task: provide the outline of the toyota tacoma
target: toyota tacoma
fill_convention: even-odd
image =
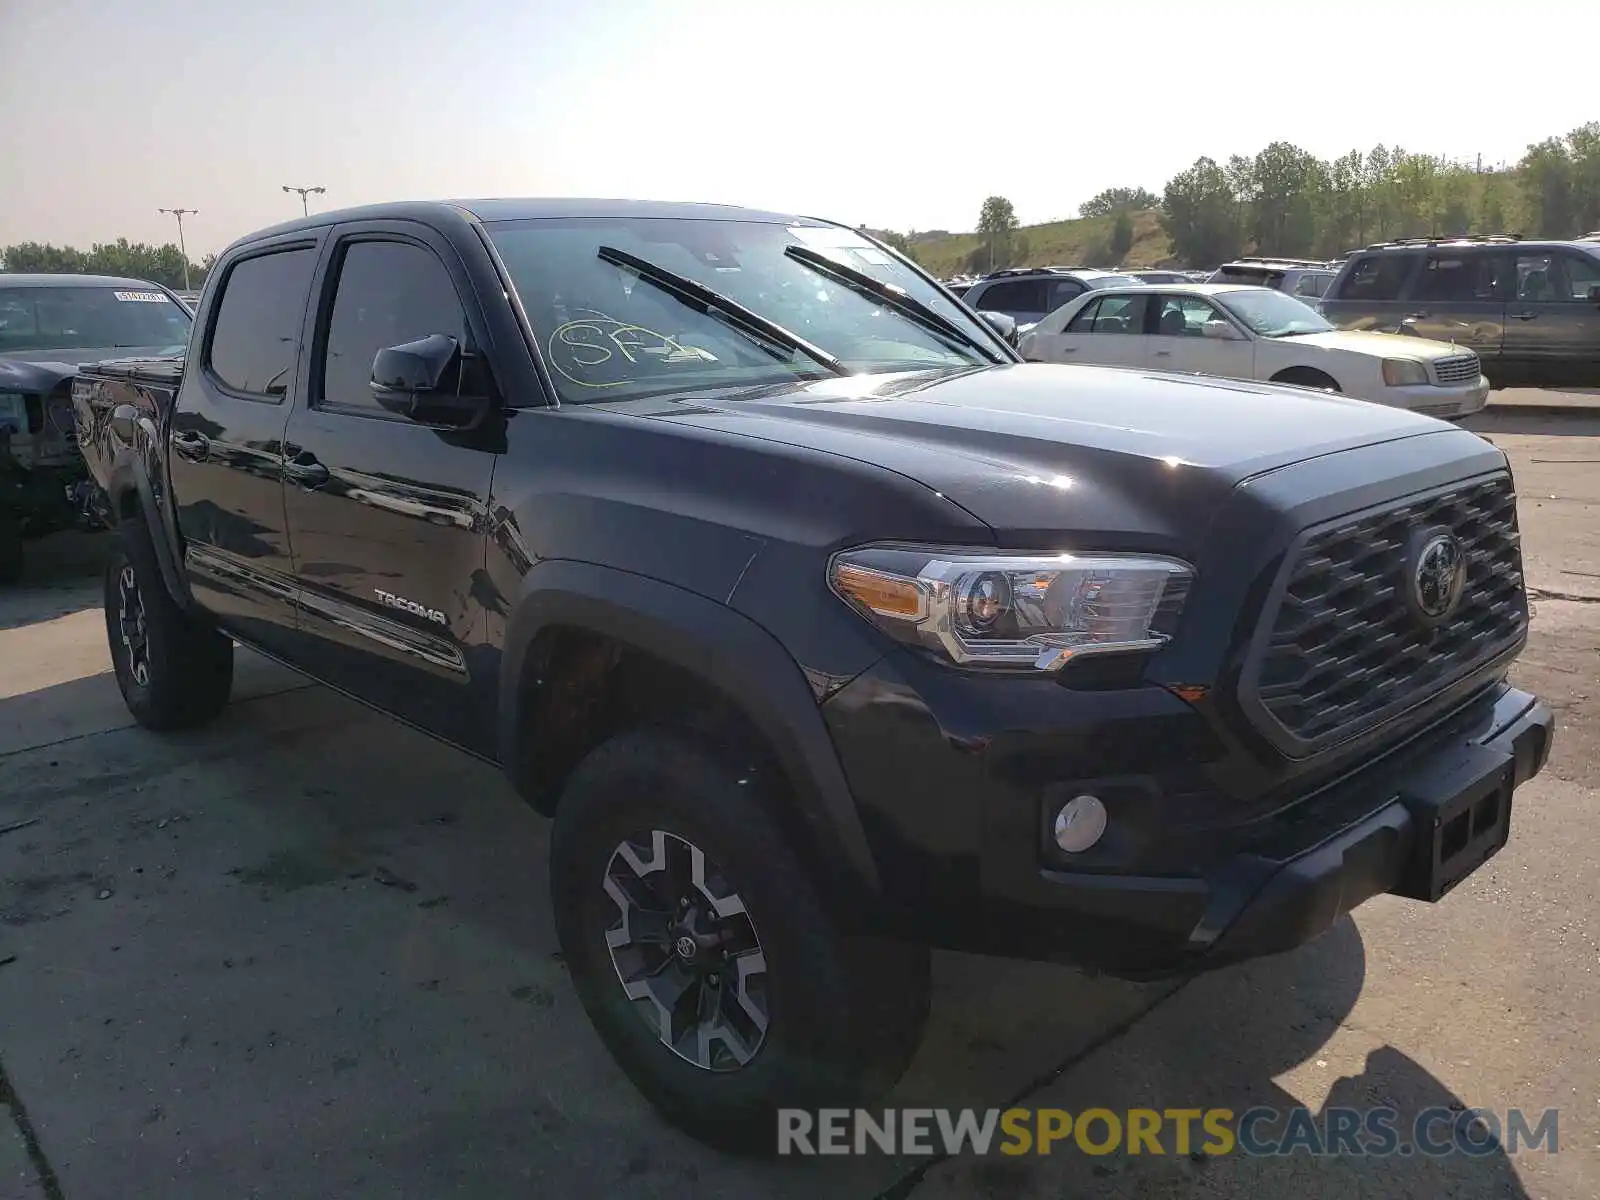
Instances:
[[[612,1054],[665,1115],[708,1142],[772,1144],[776,1108],[860,1105],[892,1085],[916,1050],[928,1008],[930,946],[1047,960],[1138,978],[1194,972],[1299,946],[1377,893],[1435,902],[1507,842],[1516,788],[1542,768],[1552,741],[1549,709],[1506,681],[1529,628],[1512,479],[1504,453],[1472,433],[1420,415],[1299,389],[1125,370],[1024,364],[995,329],[883,243],[827,221],[709,205],[497,200],[389,205],[315,215],[241,239],[207,277],[186,355],[85,367],[72,388],[80,439],[117,527],[104,585],[115,678],[135,719],[157,731],[206,722],[227,703],[237,642],[502,768],[520,794],[554,821],[549,878],[559,938],[579,997]]]

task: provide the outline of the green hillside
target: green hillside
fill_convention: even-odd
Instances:
[[[1026,242],[1026,251],[1013,266],[1073,265],[1142,268],[1161,266],[1169,262],[1172,250],[1155,211],[1133,213],[1134,243],[1120,263],[1108,252],[1114,218],[1110,216],[1069,220],[1022,227],[1017,235]],[[971,261],[981,244],[978,234],[912,236],[911,249],[918,261],[939,278],[987,268],[987,263]]]

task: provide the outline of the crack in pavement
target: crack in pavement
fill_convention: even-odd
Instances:
[[[1044,1089],[1099,1050],[1131,1032],[1141,1021],[1183,990],[1192,981],[1191,977],[1182,980],[1145,1007],[1103,1032],[1055,1066],[1026,1084],[1002,1105],[1002,1110],[1018,1106],[1027,1098]],[[872,1200],[906,1200],[933,1169],[955,1157],[947,1153],[939,1153],[930,1157],[875,1196]]]
[[[1527,591],[1528,599],[1533,600],[1555,600],[1579,603],[1600,604],[1600,595],[1561,591],[1529,587]]]
[[[42,1147],[27,1111],[5,1072],[4,1065],[0,1062],[0,1107],[7,1110],[23,1142],[25,1150],[46,1200],[64,1200],[64,1195],[57,1175]]]

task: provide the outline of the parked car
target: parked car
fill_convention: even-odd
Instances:
[[[1022,336],[1020,347],[1026,359],[1048,362],[1078,362],[1188,372],[1290,384],[1336,392],[1429,415],[1458,419],[1482,409],[1490,391],[1476,355],[1451,344],[1392,334],[1341,332],[1306,304],[1273,289],[1232,285],[1187,284],[1179,286],[1104,289],[1068,304]]]
[[[1403,332],[1453,342],[1479,355],[1494,386],[1600,386],[1600,241],[1523,240],[1511,235],[1485,235],[1451,240],[1409,239],[1374,244],[1351,255],[1321,302],[1321,311],[1339,328]]]
[[[1192,281],[1189,274],[1181,271],[1163,270],[1141,270],[1122,272],[1140,283],[1161,285],[1170,284],[1184,284]]]
[[[83,523],[89,481],[76,444],[69,385],[79,363],[120,351],[175,349],[187,342],[191,314],[161,286],[142,280],[84,275],[0,273],[0,583],[16,581],[23,569],[24,541]]]
[[[1223,284],[1243,284],[1272,288],[1312,303],[1326,292],[1337,272],[1334,264],[1319,260],[1266,257],[1244,257],[1225,264],[1207,278],[1207,282]]]
[[[1280,390],[1129,372],[1027,365],[971,311],[863,233],[814,219],[707,205],[489,199],[323,212],[240,239],[216,260],[185,359],[104,363],[80,374],[73,393],[83,448],[118,523],[105,577],[106,626],[116,681],[135,720],[157,731],[206,723],[228,702],[236,639],[502,768],[523,797],[554,819],[549,869],[555,925],[577,995],[622,1068],[667,1117],[707,1141],[772,1148],[776,1109],[867,1105],[895,1080],[916,1048],[928,1009],[930,945],[1077,963],[1134,976],[1191,972],[1296,946],[1378,892],[1435,901],[1506,843],[1513,789],[1542,768],[1552,740],[1549,709],[1505,680],[1529,627],[1507,457],[1472,433],[1382,406],[1313,398],[1286,420]]]
[[[1099,269],[1068,267],[1039,267],[1035,268],[1015,268],[994,272],[975,283],[961,298],[970,308],[1009,314],[1022,328],[1037,321],[1049,312],[1086,291],[1137,282],[1128,275]]]

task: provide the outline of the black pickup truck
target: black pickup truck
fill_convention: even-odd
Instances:
[[[860,1104],[893,1082],[917,1047],[928,1005],[928,946],[1055,960],[1134,977],[1191,972],[1297,946],[1379,892],[1435,901],[1506,843],[1515,788],[1540,770],[1551,747],[1551,713],[1505,681],[1528,627],[1512,479],[1503,453],[1469,432],[1404,411],[1293,389],[1119,370],[1022,364],[1003,336],[892,250],[856,231],[818,220],[716,206],[496,200],[333,211],[249,236],[225,251],[207,280],[186,357],[85,367],[73,387],[82,448],[119,524],[106,576],[106,620],[117,680],[135,718],[156,730],[203,723],[227,702],[236,641],[496,765],[554,826],[550,884],[563,952],[587,1012],[632,1079],[671,1119],[713,1143],[772,1142],[775,1108]]]

